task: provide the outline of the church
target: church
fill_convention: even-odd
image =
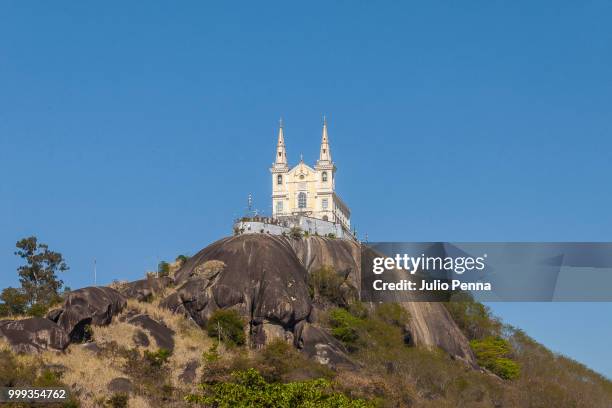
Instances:
[[[350,210],[335,191],[335,180],[336,166],[332,160],[326,120],[324,118],[319,157],[314,167],[307,165],[301,156],[299,163],[291,169],[288,164],[282,120],[279,129],[275,160],[270,170],[272,174],[272,216],[276,219],[295,216],[307,217],[341,225],[346,231],[350,233]]]
[[[235,234],[263,233],[277,235],[287,235],[297,228],[301,233],[338,238],[356,240],[356,233],[351,231],[350,210],[335,191],[336,166],[332,160],[327,126],[327,122],[324,117],[319,158],[313,167],[307,165],[301,156],[299,163],[290,169],[288,162],[282,120],[279,127],[275,159],[270,169],[272,178],[272,215],[268,217],[259,215],[246,216],[236,220],[233,229]]]

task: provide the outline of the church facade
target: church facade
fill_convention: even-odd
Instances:
[[[336,166],[332,160],[326,120],[324,119],[319,158],[313,167],[307,165],[301,158],[299,163],[290,169],[288,162],[282,121],[279,128],[275,160],[270,170],[272,178],[272,217],[276,219],[300,216],[339,225],[350,234],[350,209],[341,199],[335,190]]]

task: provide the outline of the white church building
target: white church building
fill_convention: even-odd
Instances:
[[[319,157],[314,166],[310,166],[304,162],[302,157],[297,165],[290,167],[288,162],[284,131],[282,120],[279,127],[275,159],[270,169],[272,181],[272,218],[260,217],[254,217],[260,219],[242,219],[234,226],[234,230],[243,233],[262,233],[281,234],[296,226],[310,234],[354,239],[350,222],[350,209],[341,199],[335,190],[336,167],[332,159],[328,134],[327,122],[324,118]]]

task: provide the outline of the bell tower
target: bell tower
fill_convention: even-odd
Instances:
[[[318,218],[328,221],[336,222],[334,207],[335,205],[334,195],[335,185],[335,174],[336,168],[332,160],[329,141],[327,125],[327,121],[324,115],[323,120],[323,126],[319,158],[314,168],[316,172],[317,181],[316,185],[317,207],[316,213]]]
[[[284,139],[284,128],[282,118],[279,121],[279,126],[278,137],[275,160],[270,169],[272,176],[272,213],[273,217],[279,216],[284,214],[287,212],[286,203],[288,197],[287,182],[287,174],[289,170],[286,153],[286,149]]]

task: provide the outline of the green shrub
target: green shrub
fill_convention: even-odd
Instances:
[[[56,372],[49,369],[43,369],[33,383],[32,386],[43,388],[53,387],[57,387],[62,385],[60,380],[61,376],[61,373]]]
[[[202,385],[203,395],[192,394],[185,397],[185,401],[221,408],[238,408],[257,407],[280,408],[289,407],[358,408],[371,406],[365,401],[358,399],[352,399],[341,393],[334,392],[329,381],[322,379],[299,382],[281,383],[268,383],[256,369],[250,369],[232,373],[232,381],[210,385]]]
[[[29,316],[36,317],[44,317],[46,314],[48,310],[48,306],[44,304],[40,303],[37,303],[32,305],[28,308],[27,313]]]
[[[213,338],[219,338],[224,342],[231,345],[241,345],[245,344],[245,338],[244,327],[245,323],[239,314],[234,310],[227,310],[219,309],[212,314],[207,325],[207,331],[209,336]]]
[[[171,353],[165,349],[161,349],[155,352],[145,351],[142,355],[137,348],[127,349],[116,344],[110,344],[105,346],[104,354],[117,357],[124,361],[122,371],[131,378],[134,386],[134,392],[138,395],[144,396],[148,399],[151,406],[160,406],[171,397],[175,389],[168,383],[171,373],[168,361]]]
[[[128,395],[124,393],[115,393],[106,401],[107,405],[112,408],[127,408],[129,399]]]
[[[400,304],[396,303],[382,303],[377,306],[375,312],[377,317],[383,321],[389,324],[399,327],[403,328],[407,324],[409,320],[409,314]]]
[[[363,322],[360,318],[354,316],[346,310],[341,308],[336,308],[329,311],[329,323],[332,328],[332,335],[345,344],[349,350],[354,350],[359,337],[358,329],[359,329]]]
[[[312,272],[308,278],[309,290],[314,299],[324,298],[335,304],[340,305],[345,304],[341,287],[344,282],[344,278],[338,274],[332,266],[324,266],[319,269]]]
[[[203,360],[205,364],[209,364],[217,362],[220,358],[220,356],[218,350],[218,343],[215,342],[209,349],[209,350],[202,353],[202,360]]]
[[[351,315],[358,318],[363,319],[364,319],[368,318],[370,314],[368,309],[365,303],[358,301],[354,301],[349,304],[346,308]]]
[[[299,226],[295,226],[291,228],[289,232],[289,236],[295,239],[297,239],[302,238],[302,237],[304,234],[302,228],[299,227]]]
[[[509,358],[513,352],[511,346],[508,341],[498,337],[488,337],[481,340],[474,340],[470,341],[470,345],[476,356],[478,364],[483,367],[488,369],[499,376],[504,379],[514,379],[519,377],[520,373],[520,366],[516,362]]]
[[[171,351],[163,348],[155,352],[151,352],[147,350],[144,351],[144,358],[152,367],[156,368],[160,368],[167,362],[171,355]]]
[[[0,350],[0,386],[11,387],[29,385],[34,380],[36,372],[34,367],[30,366],[24,366],[23,364],[19,364],[11,352],[7,350]]]
[[[23,314],[26,312],[28,299],[24,291],[20,288],[15,288],[9,287],[2,290],[0,294],[0,300],[3,302],[0,306],[0,316],[9,316]]]
[[[170,272],[170,267],[169,263],[165,261],[161,261],[158,265],[158,271],[157,269],[158,275],[158,276],[162,277],[166,277],[169,276]]]
[[[497,337],[501,335],[503,325],[499,320],[492,316],[489,308],[473,299],[472,295],[466,292],[457,292],[452,296],[452,301],[445,304],[453,319],[464,333],[470,340],[475,339],[480,339],[491,336]]]
[[[141,382],[147,381],[157,383],[162,382],[168,370],[167,363],[171,353],[165,349],[161,349],[155,352],[151,352],[146,349],[142,355],[137,348],[127,349],[119,347],[114,351],[115,355],[122,357],[125,361],[123,367],[123,371],[137,380]]]
[[[0,350],[0,387],[13,387],[64,388],[68,389],[68,386],[61,381],[61,371],[53,370],[49,368],[44,368],[45,364],[43,360],[38,356],[34,356],[26,359],[19,359],[10,350]],[[61,406],[67,408],[79,408],[79,402],[75,396],[70,396],[69,400],[63,403]],[[10,406],[20,407],[23,405],[9,405]],[[49,405],[53,407],[60,405]]]

